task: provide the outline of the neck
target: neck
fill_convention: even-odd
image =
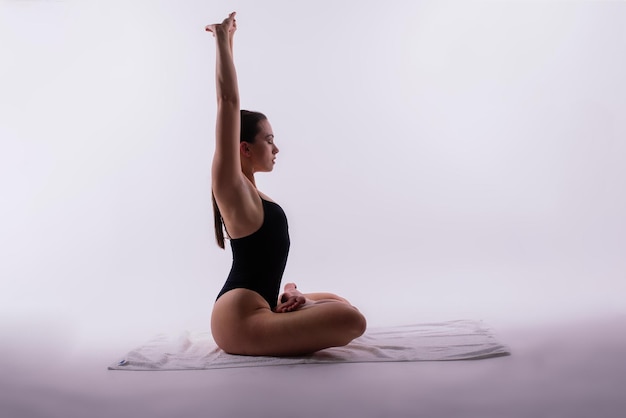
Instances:
[[[255,178],[254,177],[254,172],[251,170],[253,169],[245,170],[244,168],[243,173],[247,179],[251,182],[254,187],[256,188]]]

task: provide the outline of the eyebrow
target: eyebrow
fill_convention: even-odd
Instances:
[[[269,139],[273,139],[274,137],[274,135],[273,134],[269,134],[264,138]]]

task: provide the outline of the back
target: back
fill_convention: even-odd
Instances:
[[[268,303],[272,309],[276,307],[281,281],[286,264],[290,245],[287,218],[281,207],[276,203],[261,199],[263,207],[264,216],[262,226],[256,231],[248,236],[231,240],[231,245],[233,256],[233,264],[227,280],[218,297],[230,290],[238,288],[245,288],[259,293]]]

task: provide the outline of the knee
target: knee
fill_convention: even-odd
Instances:
[[[354,338],[355,338],[359,337],[365,333],[367,325],[367,323],[366,319],[363,314],[361,314],[356,308],[352,308],[354,309],[353,328],[355,336]]]
[[[342,316],[342,320],[344,327],[345,336],[348,340],[346,344],[354,339],[359,337],[364,334],[367,324],[365,317],[355,308],[351,306],[346,306],[344,312]]]

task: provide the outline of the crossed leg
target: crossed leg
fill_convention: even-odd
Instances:
[[[212,332],[217,344],[225,351],[232,354],[285,356],[311,353],[326,348],[345,345],[365,332],[366,322],[362,314],[345,299],[329,293],[302,294],[292,283],[285,285],[285,293],[279,298],[280,302],[274,313],[263,298],[255,292],[245,289],[234,289],[221,296],[215,304],[212,317]]]

